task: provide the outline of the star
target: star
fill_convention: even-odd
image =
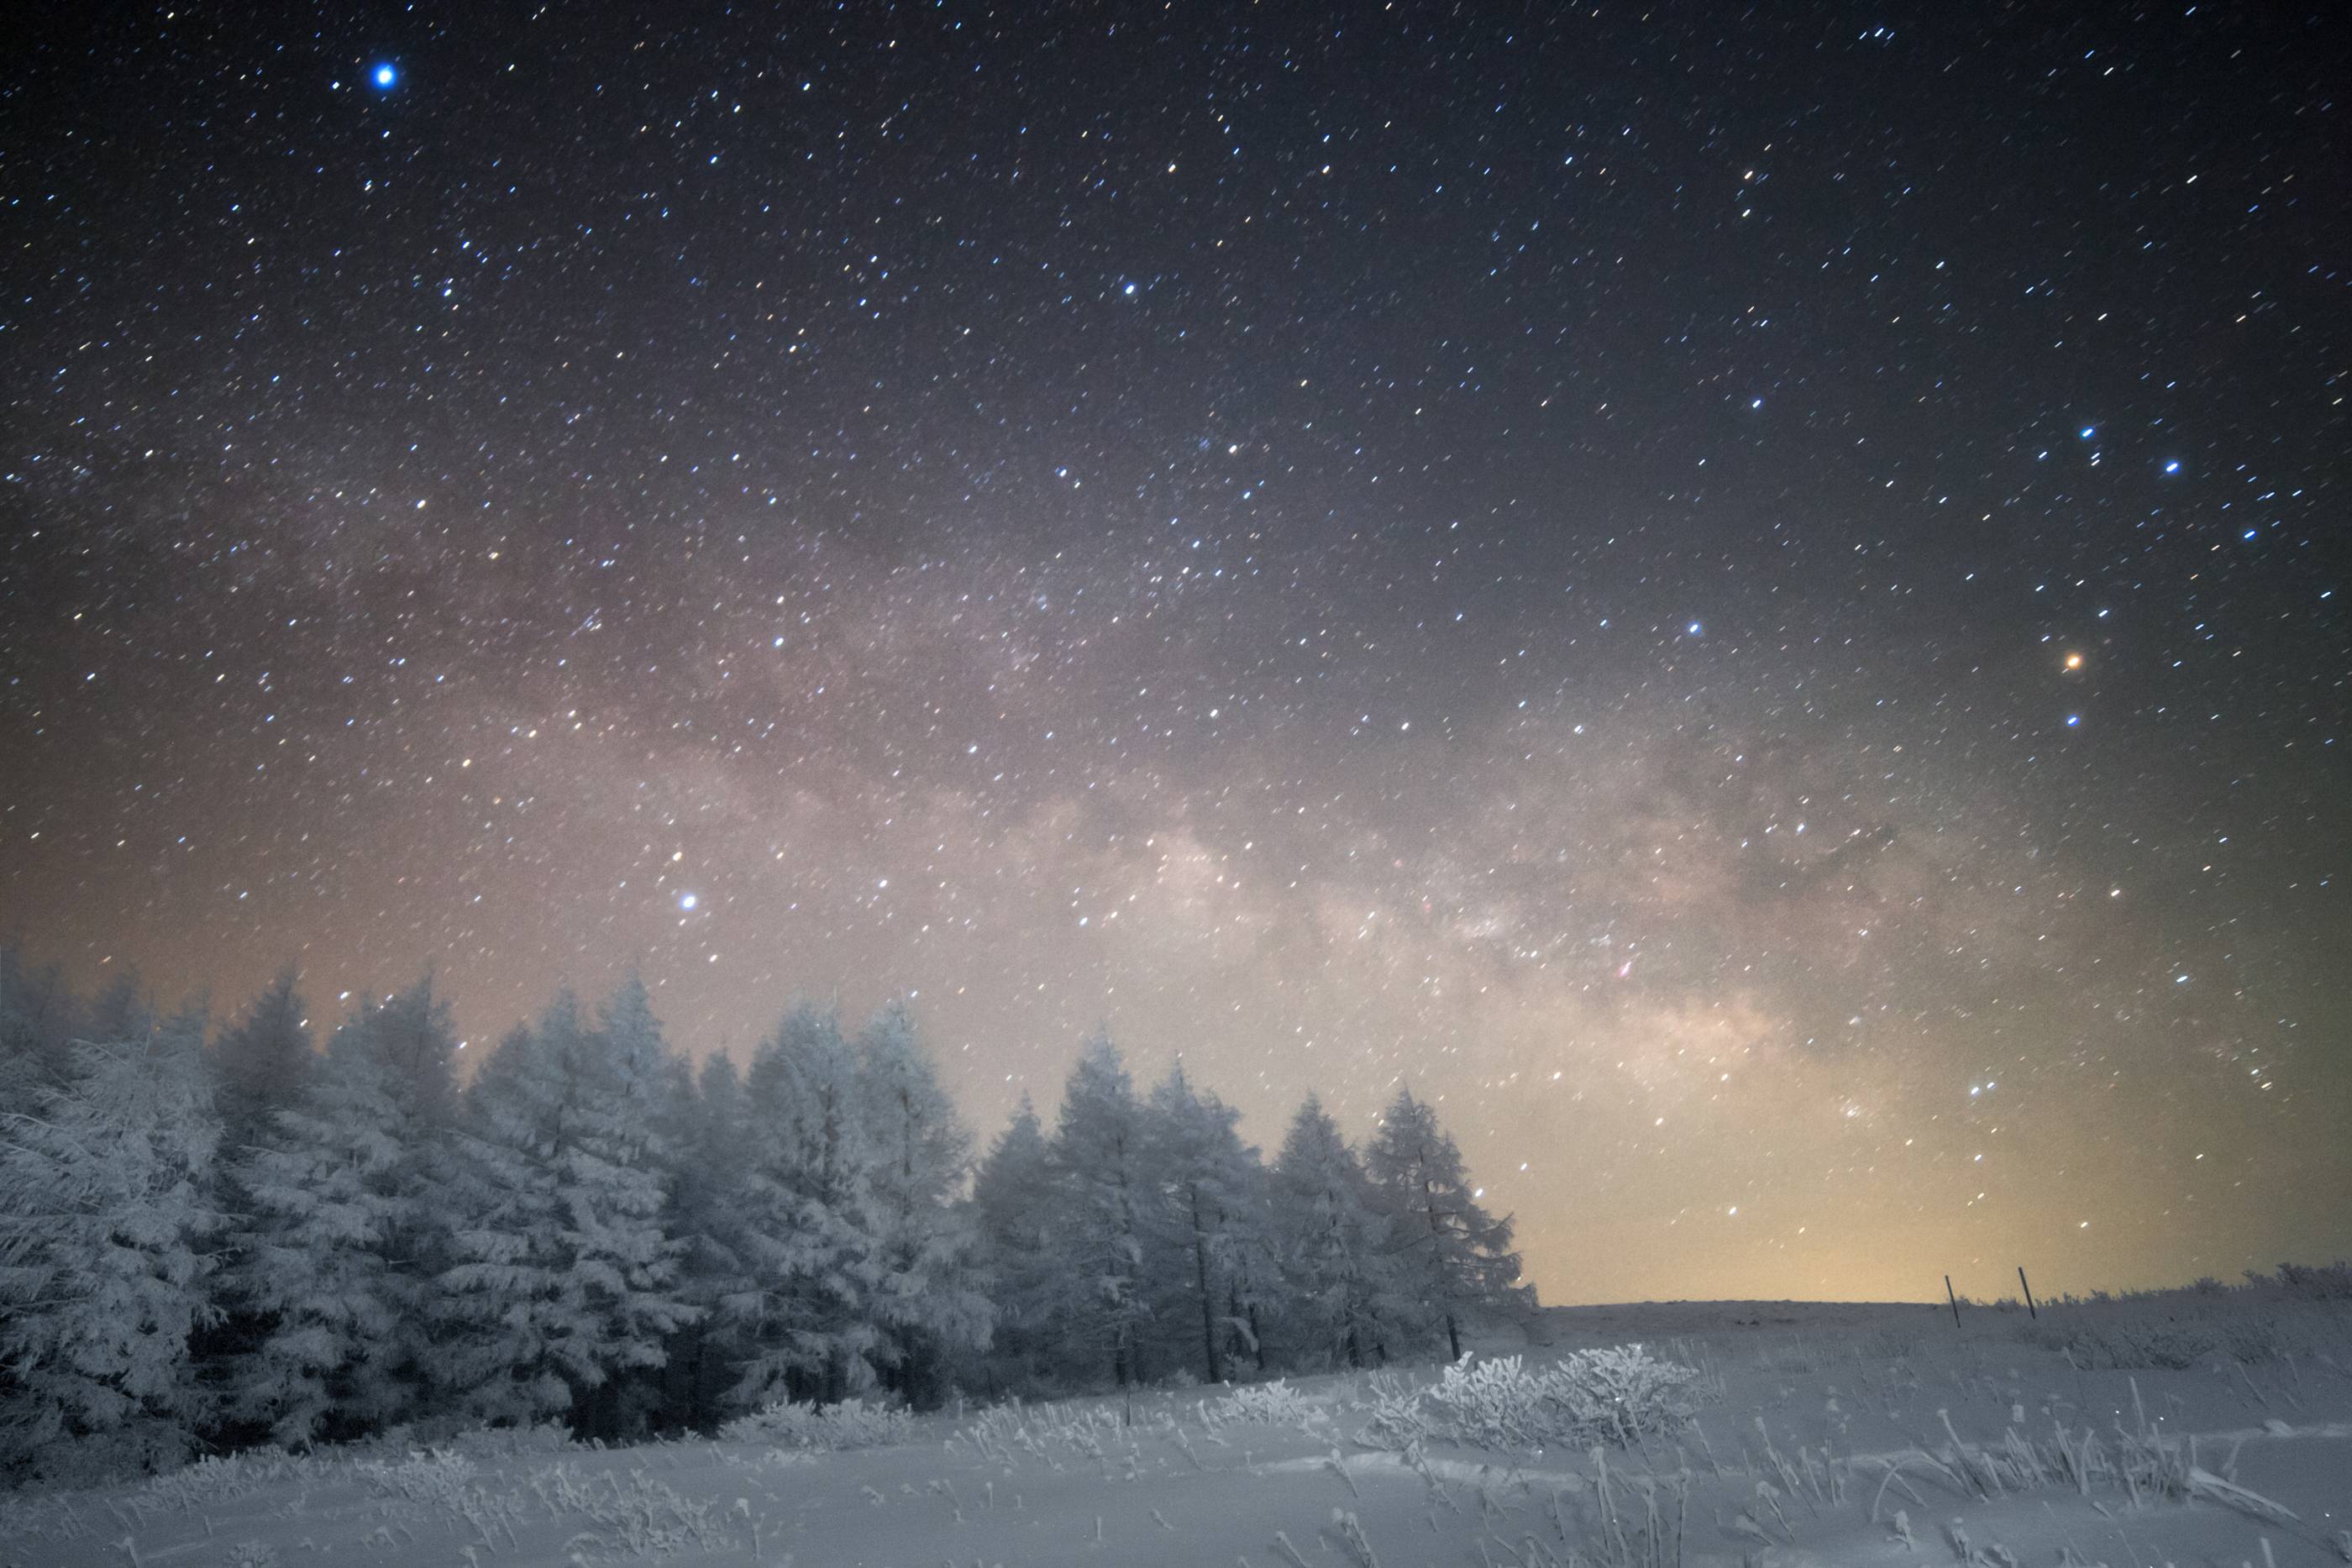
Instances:
[[[638,971],[680,1051],[745,1058],[793,997],[912,993],[982,1147],[1027,1091],[1046,1116],[1081,1034],[1103,1022],[1145,1076],[1179,1052],[1267,1145],[1310,1090],[1357,1135],[1398,1085],[1444,1099],[1471,1162],[1521,1214],[1530,1276],[1563,1296],[1909,1294],[1962,1258],[2048,1248],[2030,1181],[1975,1207],[1983,1232],[1885,1221],[1963,1197],[1964,1115],[2026,1097],[2049,1111],[1986,1152],[2103,1220],[2135,1217],[2189,1127],[2245,1185],[2164,1227],[2099,1225],[2142,1283],[2347,1246],[2352,1189],[2324,1138],[2352,1120],[2347,813],[2333,809],[2352,626],[2328,545],[2347,487],[2345,340],[2287,194],[2328,188],[2329,56],[2207,6],[2152,12],[2098,93],[2128,136],[2080,158],[1978,158],[1984,123],[2062,152],[2083,133],[2039,41],[1947,6],[1897,44],[1964,68],[1820,79],[1818,21],[1801,7],[1713,51],[1675,7],[1460,7],[1433,50],[1420,25],[1335,39],[1307,7],[1256,7],[1242,33],[1199,6],[1067,55],[1043,7],[921,8],[779,41],[757,8],[648,7],[626,40],[529,38],[482,6],[320,43],[345,116],[305,112],[233,29],[121,29],[90,5],[52,8],[88,37],[18,62],[43,197],[12,231],[11,438],[0,469],[0,907],[1,1034],[28,972],[236,1009],[291,957],[331,1023],[431,967],[470,1039]],[[1802,1188],[1822,1209],[1801,1257],[1613,1244],[1723,1204],[1728,1174],[1750,1218]],[[117,159],[121,84],[162,123],[215,129]],[[1916,1131],[1918,1166],[1873,1166],[1868,1139]],[[417,99],[394,47],[431,48]]]

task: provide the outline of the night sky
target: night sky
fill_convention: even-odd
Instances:
[[[203,989],[230,1012],[293,960],[319,1027],[434,965],[475,1051],[567,982],[593,996],[638,964],[676,1041],[745,1053],[795,995],[837,998],[852,1017],[906,990],[983,1138],[1027,1091],[1049,1110],[1083,1032],[1106,1021],[1146,1079],[1180,1052],[1267,1146],[1310,1088],[1360,1136],[1401,1082],[1436,1101],[1549,1300],[1938,1294],[2154,1283],[2352,1251],[2352,632],[2344,533],[2352,483],[2352,29],[2334,6],[1051,5],[259,6],[78,6],[10,52],[0,116],[0,933],[89,987],[132,967],[166,1004]]]

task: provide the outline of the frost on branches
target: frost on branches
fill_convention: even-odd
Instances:
[[[1655,1359],[1639,1343],[1573,1354],[1550,1367],[1530,1373],[1517,1356],[1482,1361],[1467,1358],[1448,1367],[1438,1383],[1415,1394],[1392,1384],[1375,1389],[1374,1416],[1358,1437],[1368,1446],[1394,1449],[1433,1439],[1486,1448],[1524,1450],[1553,1447],[1628,1446],[1680,1431],[1696,1415],[1702,1399],[1699,1375],[1693,1368]]]
[[[85,1000],[0,943],[0,1479],[172,1469],[192,1452],[361,1441],[394,1433],[451,1442],[469,1424],[606,1441],[710,1430],[740,1416],[791,1442],[812,1406],[863,1396],[923,1410],[972,1390],[992,1396],[1381,1364],[1444,1348],[1465,1323],[1511,1315],[1527,1303],[1507,1218],[1491,1217],[1432,1109],[1403,1093],[1361,1150],[1310,1099],[1270,1166],[1239,1136],[1235,1110],[1178,1067],[1145,1095],[1107,1035],[1084,1044],[1050,1123],[1025,1105],[975,1171],[972,1140],[905,1002],[887,1004],[852,1038],[830,1007],[796,1005],[740,1071],[722,1053],[691,1073],[633,978],[592,1013],[568,992],[460,1072],[449,1004],[431,977],[362,1005],[318,1046],[290,972],[209,1041],[201,1012],[162,1023],[130,981]],[[1283,1385],[1202,1401],[1205,1420],[1319,1426],[1328,1420]],[[855,1404],[827,1420],[861,1433],[886,1418]],[[1404,1426],[1438,1418],[1412,1395]]]
[[[719,1428],[719,1437],[730,1441],[762,1443],[784,1449],[828,1452],[890,1446],[907,1441],[912,1432],[912,1418],[906,1410],[852,1397],[829,1406],[800,1402],[776,1403],[727,1423]]]
[[[216,1315],[207,1293],[212,1239],[223,1224],[208,1196],[217,1135],[201,1060],[202,1021],[184,1019],[136,1041],[72,1046],[65,1084],[40,1090],[30,1113],[10,1113],[0,1128],[0,1366],[5,1366],[6,1402],[0,1409],[0,1466],[56,1465],[59,1456],[43,1451],[62,1443],[93,1462],[135,1470],[178,1462],[201,1409],[201,1395],[188,1353],[190,1334]]]

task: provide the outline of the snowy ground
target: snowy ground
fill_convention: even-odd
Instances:
[[[1958,1330],[1943,1307],[1681,1303],[1551,1311],[1526,1336],[1528,1368],[1567,1350],[1638,1340],[1703,1370],[1708,1404],[1682,1437],[1593,1453],[1481,1448],[1438,1437],[1408,1456],[1358,1444],[1377,1392],[1363,1376],[1301,1380],[1284,1419],[1247,1419],[1210,1390],[925,1417],[895,1447],[817,1454],[708,1440],[611,1451],[485,1442],[432,1455],[249,1456],[114,1490],[0,1499],[0,1563],[282,1568],[315,1563],[556,1568],[617,1563],[922,1565],[1159,1564],[1453,1565],[1941,1564],[2315,1564],[2352,1560],[2352,1303],[2258,1301],[2240,1293],[2021,1311],[1967,1310]]]

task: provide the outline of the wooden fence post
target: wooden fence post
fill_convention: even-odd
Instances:
[[[1944,1276],[1956,1329],[1960,1326],[1960,1317],[1956,1296],[1949,1275]]]
[[[2021,1288],[2023,1289],[2030,1317],[2038,1318],[2038,1312],[2030,1285],[2027,1281],[2025,1271],[2021,1264],[2018,1269]]]

